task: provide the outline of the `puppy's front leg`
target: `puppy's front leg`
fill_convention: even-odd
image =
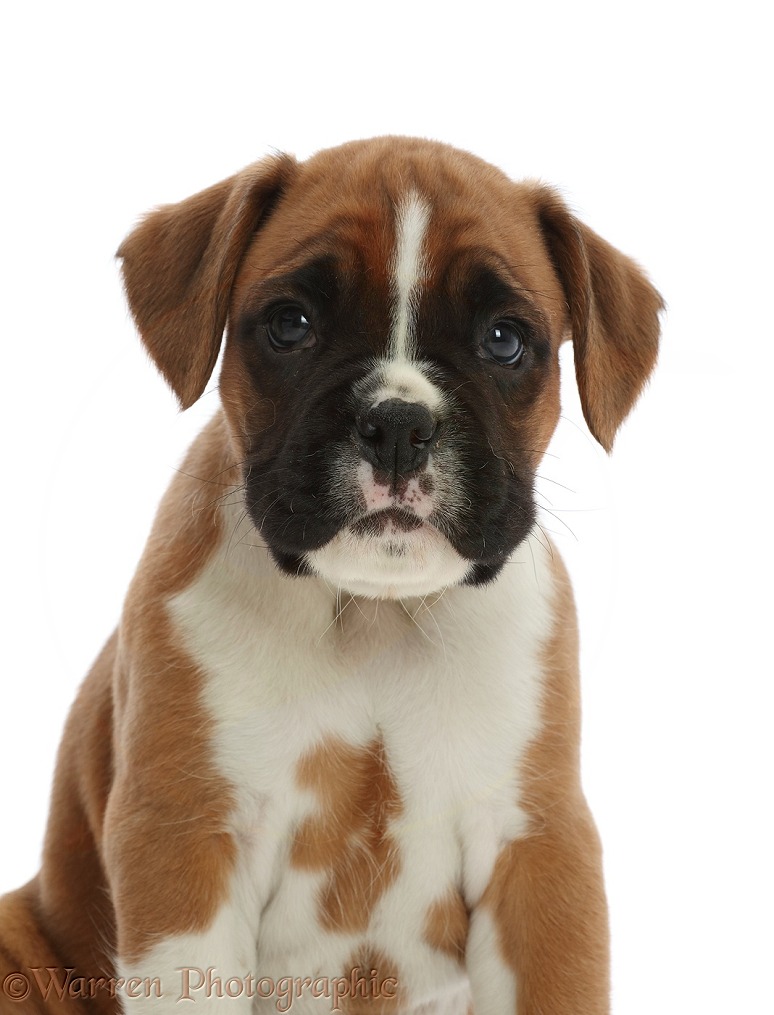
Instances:
[[[509,844],[501,853],[486,891],[471,920],[467,956],[476,1015],[536,1015],[606,1015],[609,1011],[609,975],[607,910],[602,880],[601,855],[596,829],[582,801],[574,813],[558,815],[540,832]]]
[[[253,965],[260,908],[252,893],[239,886],[239,830],[234,826],[235,791],[216,761],[214,721],[205,699],[206,677],[186,650],[170,604],[178,593],[188,588],[217,548],[221,530],[217,505],[196,476],[223,475],[220,453],[222,423],[217,417],[194,448],[163,501],[145,555],[127,595],[113,673],[113,778],[105,814],[102,853],[115,912],[119,976],[142,980],[135,993],[126,985],[120,993],[126,1010],[139,1013],[180,1011],[181,969],[212,969],[222,982],[245,975]],[[199,1012],[206,1015],[219,1004],[218,985],[198,988]],[[232,1015],[249,1011],[251,998],[238,996],[229,1001]]]
[[[542,727],[519,765],[520,804],[528,823],[527,833],[501,848],[488,883],[472,914],[467,951],[468,967],[477,1015],[607,1015],[609,1008],[609,934],[599,838],[582,790],[580,779],[580,720],[577,625],[571,587],[561,559],[552,557],[555,580],[552,633],[543,647],[541,673]]]
[[[129,785],[117,786],[111,795],[106,828],[106,858],[116,914],[118,949],[117,974],[124,982],[117,992],[127,1013],[163,1015],[178,1010],[182,999],[195,1000],[202,1015],[216,1011],[222,998],[228,998],[230,1013],[242,1015],[251,1009],[249,985],[240,987],[253,965],[260,907],[237,888],[235,842],[224,826],[222,801],[218,799],[219,787],[203,778],[199,783],[195,806],[183,791],[179,797],[169,789],[161,790],[153,800],[140,801]]]

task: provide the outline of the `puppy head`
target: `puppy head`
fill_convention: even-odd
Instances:
[[[324,151],[300,166],[286,155],[266,160],[186,201],[151,213],[119,249],[129,302],[146,346],[185,407],[200,397],[215,364],[224,328],[228,334],[219,389],[237,455],[244,467],[246,507],[278,566],[293,575],[314,573],[354,593],[395,597],[426,594],[452,584],[490,581],[535,523],[534,474],[559,416],[558,347],[572,336],[582,407],[591,432],[608,451],[656,359],[660,298],[636,265],[575,219],[554,191],[533,183],[517,184],[475,157],[440,144],[403,138],[382,138]]]

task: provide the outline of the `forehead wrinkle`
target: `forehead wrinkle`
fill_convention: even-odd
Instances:
[[[551,294],[530,287],[517,273],[519,267],[531,267],[527,265],[515,266],[511,264],[500,254],[486,247],[476,246],[456,250],[443,269],[438,272],[438,284],[452,297],[461,295],[477,275],[487,273],[507,291],[510,299],[519,303],[534,316],[547,323],[546,309],[540,304],[539,299],[563,301],[562,293]]]
[[[289,296],[299,293],[318,296],[328,299],[332,298],[332,294],[325,291],[320,285],[315,285],[309,277],[318,266],[322,273],[322,265],[318,258],[298,266],[295,270],[272,272],[251,283],[244,293],[243,304],[249,306],[263,302],[268,299]],[[331,269],[336,273],[335,263],[330,262]]]
[[[389,212],[378,203],[335,208],[322,218],[318,206],[305,204],[278,210],[255,235],[250,253],[247,258],[252,270],[266,273],[291,270],[308,259],[324,256],[382,251],[387,259],[391,235],[388,218]]]
[[[316,271],[321,275],[326,273],[333,278],[338,285],[343,287],[361,271],[368,275],[370,271],[369,265],[363,263],[362,251],[357,247],[344,243],[331,243],[327,236],[327,243],[319,245],[316,250],[304,250],[309,256],[303,260],[275,261],[272,267],[262,272],[259,265],[250,265],[250,274],[259,277],[247,282],[244,288],[245,302],[260,299],[267,290],[278,291],[284,287],[309,290],[316,287],[310,284]],[[320,294],[325,298],[331,295],[319,289]]]

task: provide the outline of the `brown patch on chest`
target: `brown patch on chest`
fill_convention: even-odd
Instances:
[[[461,896],[458,892],[451,890],[443,897],[434,902],[428,911],[424,926],[424,939],[432,947],[461,964],[464,960],[469,923],[468,911]]]
[[[291,863],[300,869],[329,872],[318,899],[320,923],[328,930],[352,932],[365,930],[377,901],[397,877],[400,867],[397,844],[389,832],[390,822],[402,813],[402,802],[387,762],[383,740],[375,737],[366,747],[356,747],[337,738],[330,738],[300,761],[297,776],[299,785],[315,793],[320,801],[319,811],[303,821],[296,833],[291,850]]]
[[[345,975],[342,979],[347,981],[345,988],[347,992],[340,1002],[342,1011],[349,1015],[388,1015],[402,1011],[407,1007],[408,1001],[405,989],[401,983],[399,971],[396,963],[382,951],[371,946],[364,946],[356,950],[351,956]]]

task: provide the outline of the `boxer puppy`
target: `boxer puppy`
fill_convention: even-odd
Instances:
[[[284,1010],[499,1015],[601,1015],[608,1010],[608,932],[597,835],[580,786],[576,619],[566,571],[536,521],[533,478],[559,418],[559,347],[571,336],[582,405],[591,432],[607,451],[655,363],[661,299],[637,266],[573,217],[555,192],[537,183],[516,183],[473,156],[437,143],[394,137],[346,144],[300,164],[287,155],[267,158],[192,198],[149,214],[119,248],[128,301],[145,345],[185,409],[203,394],[227,333],[220,383],[222,407],[200,435],[164,498],[120,621],[78,695],[61,745],[40,875],[0,904],[1,1011],[167,1015],[193,1000],[202,1014]]]

